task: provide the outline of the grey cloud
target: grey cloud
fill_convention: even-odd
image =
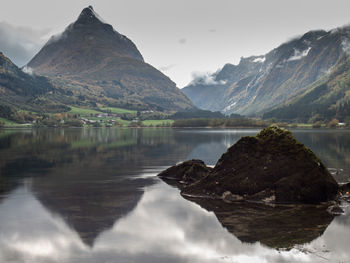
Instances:
[[[188,41],[187,40],[186,38],[183,38],[179,39],[179,41],[180,44],[184,44]]]
[[[216,33],[218,31],[215,29],[209,29],[208,31],[211,33]]]
[[[221,80],[219,81],[216,80],[216,75],[215,73],[205,72],[192,72],[192,79],[193,79],[189,85],[194,85],[198,84],[203,85],[222,85],[226,84],[226,81]]]
[[[16,65],[20,67],[24,65],[38,52],[45,41],[45,36],[49,33],[50,29],[36,30],[32,29],[28,27],[17,27],[9,24],[5,22],[0,22],[0,51],[4,53],[4,55],[10,58]]]

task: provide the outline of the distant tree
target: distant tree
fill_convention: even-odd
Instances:
[[[322,126],[322,122],[320,121],[315,122],[312,126],[314,128],[320,128]]]
[[[181,112],[177,112],[174,114],[170,116],[170,118],[175,120],[178,119],[182,119],[209,118],[215,118],[219,119],[220,118],[225,118],[225,117],[222,113],[218,112],[213,112],[206,110],[195,109],[193,110],[189,110]]]
[[[336,126],[339,124],[339,120],[335,118],[334,118],[326,125],[330,128],[338,127]]]
[[[344,122],[345,122],[347,126],[350,126],[350,117],[348,116],[344,118]]]
[[[14,113],[12,109],[9,107],[4,105],[0,105],[0,117],[7,118],[5,119],[10,119],[13,113]]]
[[[71,127],[81,127],[83,126],[83,122],[77,119],[73,119],[65,121],[65,125]]]
[[[99,122],[95,122],[91,125],[94,127],[102,127],[102,126]]]
[[[267,125],[264,121],[252,119],[244,118],[236,118],[230,119],[232,118],[221,119],[223,118],[217,119],[213,119],[200,118],[196,119],[185,119],[175,120],[172,126],[175,127],[263,127]]]

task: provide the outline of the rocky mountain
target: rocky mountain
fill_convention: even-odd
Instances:
[[[318,121],[329,120],[335,117],[341,121],[345,122],[349,122],[348,116],[350,116],[350,58],[344,55],[340,60],[325,77],[308,86],[305,91],[297,96],[293,97],[269,112],[267,112],[262,116],[265,118],[275,118],[279,120],[286,121],[311,122],[313,123]]]
[[[32,60],[28,63],[27,67],[37,74],[49,77],[55,84],[69,89],[73,94],[83,98],[81,102],[87,104],[92,101],[97,104],[139,108],[154,108],[160,110],[182,110],[193,107],[192,103],[170,79],[152,66],[146,63],[135,45],[130,39],[114,30],[112,26],[104,22],[90,5],[83,10],[76,21],[68,26],[62,34],[52,37]]]
[[[238,65],[227,64],[219,71],[210,76],[209,82],[204,79],[199,79],[195,80],[189,85],[182,90],[199,108],[210,110],[219,110],[226,114],[236,113],[246,115],[253,115],[260,114],[269,110],[304,92],[308,89],[310,84],[326,76],[339,61],[342,57],[347,56],[347,52],[350,51],[350,27],[344,27],[328,31],[310,31],[302,36],[283,44],[264,55],[260,56],[253,56],[246,58],[242,58]]]

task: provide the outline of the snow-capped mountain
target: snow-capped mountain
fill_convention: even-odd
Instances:
[[[350,35],[348,26],[329,31],[311,31],[300,37],[283,44],[264,55],[242,58],[238,65],[226,64],[222,69],[211,76],[215,83],[208,84],[200,80],[196,80],[182,90],[193,101],[195,105],[203,109],[220,111],[227,114],[236,113],[246,115],[252,115],[264,112],[286,101],[292,97],[305,91],[309,84],[327,75],[340,59],[342,56],[346,56],[350,49]]]

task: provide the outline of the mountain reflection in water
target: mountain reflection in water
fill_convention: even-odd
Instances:
[[[256,134],[257,130],[217,130],[125,129],[81,129],[51,130],[0,131],[0,184],[2,192],[0,196],[0,262],[122,262],[307,262],[319,262],[327,259],[332,262],[345,262],[349,259],[348,240],[350,233],[349,208],[346,214],[335,218],[318,210],[286,209],[282,211],[270,208],[246,206],[233,209],[212,203],[198,205],[181,197],[178,190],[167,185],[156,178],[156,174],[166,167],[190,158],[204,159],[209,165],[213,165],[226,148],[243,136]],[[349,151],[340,145],[338,136],[346,143],[350,138],[348,133],[329,134],[333,139],[327,140],[327,133],[313,133],[298,131],[295,136],[315,151],[327,165],[344,170],[337,180],[347,179]],[[286,246],[289,250],[275,250]]]
[[[203,209],[199,206],[182,198],[177,190],[160,182],[146,188],[145,192],[134,210],[124,217],[118,220],[107,230],[99,233],[92,247],[83,242],[76,230],[72,227],[60,216],[52,213],[42,205],[29,189],[30,182],[17,189],[0,205],[0,222],[1,226],[0,247],[0,262],[138,262],[241,262],[320,262],[321,258],[329,259],[333,262],[339,262],[348,258],[348,237],[350,233],[350,227],[348,223],[340,222],[336,218],[322,236],[315,239],[311,243],[288,250],[279,251],[265,246],[259,242],[252,244],[242,242],[222,227],[214,214]],[[270,225],[270,235],[278,235],[281,233],[273,232],[274,226]],[[275,226],[278,231],[280,226]],[[350,213],[347,211],[347,218]]]

